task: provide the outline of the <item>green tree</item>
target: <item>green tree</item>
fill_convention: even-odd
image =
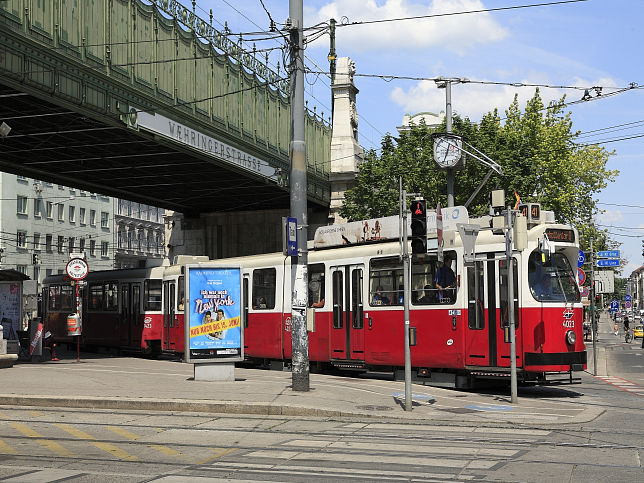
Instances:
[[[488,212],[488,194],[491,189],[505,188],[507,205],[514,205],[516,192],[523,202],[539,202],[544,209],[554,211],[556,219],[561,222],[574,224],[579,229],[582,248],[587,249],[591,238],[595,249],[615,248],[615,244],[609,240],[606,231],[598,230],[591,220],[598,212],[596,196],[619,172],[606,169],[607,160],[612,153],[596,145],[585,145],[573,143],[577,132],[572,131],[571,113],[563,113],[563,99],[545,106],[537,89],[522,113],[517,96],[505,112],[505,119],[501,119],[496,109],[487,113],[478,124],[457,115],[453,119],[453,132],[502,166],[503,176],[493,174],[479,194],[468,205],[469,214],[477,216]],[[432,130],[422,124],[402,133],[397,140],[388,134],[382,140],[380,156],[374,151],[369,151],[359,169],[357,186],[346,193],[345,201],[340,213],[350,221],[398,214],[399,177],[405,190],[421,194],[428,202],[429,206],[446,205],[446,174],[433,163]],[[464,205],[479,185],[488,171],[487,167],[468,156],[465,168],[455,173],[455,204]],[[435,132],[445,132],[444,124]]]

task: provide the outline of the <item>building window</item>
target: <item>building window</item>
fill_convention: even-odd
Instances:
[[[90,211],[90,218],[89,222],[91,226],[95,226],[96,224],[96,211],[92,209]]]
[[[24,196],[18,195],[17,198],[17,213],[20,214],[26,215],[28,207],[27,206],[28,199]]]
[[[47,234],[46,237],[46,251],[50,253],[52,252],[52,241],[53,237],[51,234]]]
[[[161,243],[161,235],[157,233],[156,238],[155,251],[158,255],[160,253]]]
[[[109,242],[103,241],[105,242],[101,242],[101,256],[104,257],[108,257],[109,251]]]
[[[33,240],[34,250],[39,251],[41,250],[41,237],[40,233],[34,233]]]
[[[101,212],[101,228],[109,228],[109,213],[107,212]]]
[[[86,223],[86,210],[84,207],[80,207],[79,210],[79,221],[81,225],[85,225]]]
[[[27,266],[25,265],[17,265],[16,270],[25,275],[27,275]]]
[[[46,217],[49,219],[53,219],[53,203],[48,201],[47,203],[46,201]]]
[[[131,230],[128,230],[127,243],[127,249],[132,249],[133,247],[134,232],[133,229],[129,229]]]
[[[69,253],[70,253],[74,252],[75,244],[75,237],[69,237],[68,240],[68,249]]]
[[[18,232],[17,230],[17,247],[20,248],[26,248],[26,239],[27,235],[26,231],[19,230]]]
[[[96,257],[96,241],[94,240],[90,240],[89,248],[90,256],[94,257],[95,255]]]
[[[148,252],[152,252],[153,251],[154,243],[154,236],[152,232],[150,231],[148,234],[147,246],[147,250]]]
[[[83,253],[85,250],[85,238],[80,238],[79,243],[79,252]]]
[[[58,207],[58,221],[64,221],[64,208],[65,210],[64,204],[59,204]]]
[[[58,253],[64,253],[64,236],[59,235],[58,237],[57,248]]]
[[[75,223],[75,206],[69,206],[69,222],[71,223]]]
[[[38,217],[42,217],[43,200],[41,199],[34,199],[34,216]]]

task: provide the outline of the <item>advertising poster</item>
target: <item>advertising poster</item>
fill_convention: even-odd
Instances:
[[[20,282],[0,282],[0,324],[3,328],[3,339],[17,339],[16,331],[20,329],[20,321],[21,314],[20,305],[21,297]]]
[[[241,322],[242,318],[241,269],[237,267],[218,267],[194,265],[186,265],[186,292],[188,296],[188,305],[186,329],[186,340],[189,341],[186,362],[243,361],[243,334]]]

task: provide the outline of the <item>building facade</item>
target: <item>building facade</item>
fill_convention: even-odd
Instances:
[[[140,203],[114,198],[114,217],[116,229],[114,233],[114,269],[144,267],[147,259],[163,258],[165,254],[164,213],[163,209]]]
[[[85,253],[91,270],[113,269],[113,206],[111,198],[98,194],[6,173],[0,173],[0,230],[2,235],[0,239],[0,268],[17,270],[40,283],[47,275],[63,273],[71,253]]]

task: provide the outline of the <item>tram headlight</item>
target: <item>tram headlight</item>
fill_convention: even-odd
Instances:
[[[576,341],[576,334],[573,330],[569,330],[566,334],[566,339],[569,345],[574,345]]]

